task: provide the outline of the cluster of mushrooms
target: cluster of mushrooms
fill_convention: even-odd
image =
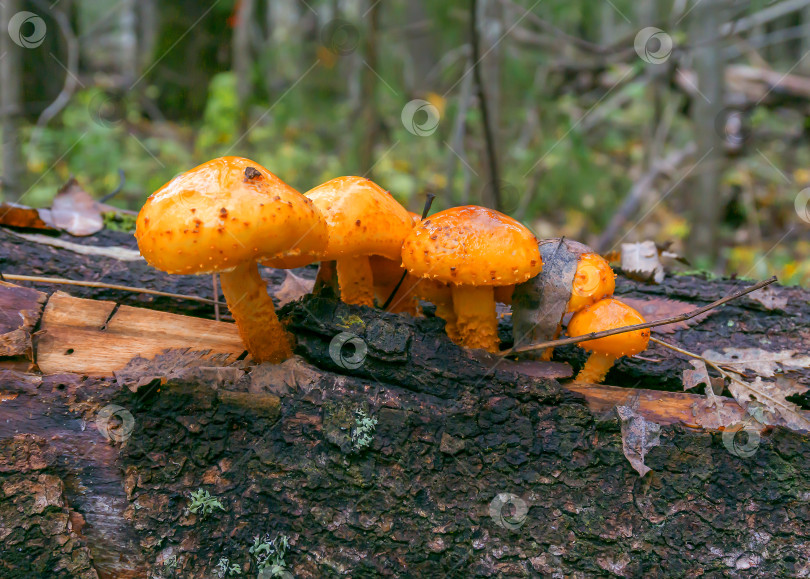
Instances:
[[[258,163],[241,157],[223,157],[207,162],[173,179],[149,197],[138,215],[135,235],[141,253],[151,266],[171,274],[220,274],[222,291],[247,350],[255,361],[278,363],[292,356],[291,341],[278,319],[257,264],[284,269],[298,268],[314,262],[335,263],[340,296],[345,303],[370,306],[384,303],[405,276],[388,310],[418,315],[420,300],[433,303],[450,339],[463,347],[498,352],[496,300],[509,305],[514,288],[541,273],[543,265],[537,239],[525,226],[500,212],[477,206],[453,207],[423,219],[409,212],[386,191],[368,179],[353,176],[334,178],[302,195]],[[568,335],[575,336],[644,322],[639,313],[612,297],[615,277],[607,262],[593,252],[580,255],[567,310],[574,313],[568,325]],[[575,381],[600,383],[617,357],[643,352],[649,339],[649,330],[641,330],[579,343],[592,353]]]

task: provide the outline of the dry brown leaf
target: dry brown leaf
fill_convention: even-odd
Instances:
[[[749,294],[748,298],[762,305],[767,311],[778,310],[783,310],[787,307],[788,297],[784,295],[782,291],[771,286],[767,286]]]
[[[796,381],[781,377],[775,382],[765,382],[758,375],[753,382],[731,380],[728,386],[729,390],[736,400],[758,421],[763,424],[780,425],[797,431],[810,431],[810,413],[802,410],[799,406],[786,400],[788,396],[802,393],[807,390],[807,386],[800,384]]]
[[[696,309],[695,304],[664,298],[641,299],[621,296],[620,301],[636,309],[648,322],[681,315]],[[669,334],[679,330],[686,329],[698,323],[713,314],[715,310],[710,310],[688,320],[651,328],[656,332]]]
[[[0,225],[23,228],[42,229],[53,229],[50,219],[50,213],[46,210],[39,210],[24,206],[11,203],[0,203]]]
[[[516,286],[512,296],[512,329],[514,345],[518,347],[553,339],[560,331],[561,323],[571,296],[571,292],[579,258],[582,254],[592,251],[588,247],[578,242],[558,238],[541,240],[538,244],[543,263],[543,271],[533,278]],[[523,354],[529,358],[540,357],[543,352],[536,351]]]
[[[51,214],[55,228],[62,229],[74,236],[84,236],[91,235],[103,229],[104,225],[99,206],[96,202],[78,183],[75,178],[71,178],[59,191],[54,199],[51,209]]]
[[[644,462],[646,455],[650,449],[660,444],[661,425],[648,421],[629,406],[618,406],[616,410],[621,422],[621,428],[623,448],[623,452],[633,467],[642,477],[651,470]]]
[[[810,368],[810,356],[797,355],[794,350],[785,350],[778,352],[772,352],[756,348],[724,348],[722,353],[708,349],[702,353],[702,357],[719,365],[730,367],[740,372],[750,370],[759,376],[766,377],[773,377],[778,371],[783,371]]]
[[[707,386],[711,386],[711,382],[706,365],[702,360],[690,360],[689,363],[693,366],[693,370],[684,370],[682,380],[685,391],[696,387],[701,384],[706,384]]]
[[[305,279],[294,274],[290,271],[286,269],[286,277],[279,288],[275,295],[280,307],[288,303],[296,300],[312,292],[314,285],[314,280]]]
[[[664,278],[664,268],[660,261],[658,249],[653,241],[645,241],[634,243],[625,243],[621,245],[621,266],[623,273],[632,279],[649,283],[660,284]]]
[[[721,427],[727,427],[742,421],[746,415],[745,410],[730,399],[716,396],[710,399],[708,396],[692,404],[692,412],[696,424],[698,424],[707,429],[717,429]]]

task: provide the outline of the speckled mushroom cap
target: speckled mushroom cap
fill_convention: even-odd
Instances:
[[[150,265],[172,274],[196,274],[228,271],[244,261],[266,258],[316,254],[326,245],[328,236],[325,223],[312,202],[259,164],[241,157],[223,157],[205,163],[175,178],[150,196],[138,215],[135,234],[141,253]]]
[[[515,220],[499,212],[476,206],[464,206],[451,208],[435,214],[418,224],[406,238],[402,250],[402,263],[412,275],[458,285],[479,285],[500,286],[521,283],[540,273],[542,269],[542,262],[535,236],[524,226]]]
[[[322,260],[331,260],[363,255],[378,255],[391,259],[399,260],[403,239],[413,228],[413,221],[407,210],[386,191],[370,180],[354,176],[346,176],[333,179],[309,191],[305,194],[320,211],[328,225],[329,241]]]
[[[574,337],[590,333],[644,323],[644,319],[635,309],[613,298],[606,298],[584,308],[573,315],[568,325],[567,332],[569,336]],[[625,356],[637,354],[645,350],[648,344],[650,336],[650,329],[644,329],[582,342],[577,345],[589,351],[616,356]]]

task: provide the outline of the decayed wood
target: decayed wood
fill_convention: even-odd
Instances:
[[[108,376],[123,368],[136,356],[149,359],[170,348],[187,348],[229,354],[222,362],[234,361],[244,350],[234,325],[126,306],[115,309],[114,303],[76,298],[57,291],[51,298],[45,310],[37,342],[37,364],[43,373],[73,372],[89,376]],[[566,384],[565,388],[583,395],[593,410],[602,411],[630,401],[640,401],[637,412],[649,420],[663,424],[680,423],[697,426],[710,426],[701,418],[703,397],[689,394],[615,387],[608,385],[580,385]],[[547,377],[568,378],[571,370],[560,373],[559,364],[532,363],[538,367],[526,368],[525,363],[517,364],[476,353],[477,360],[490,365],[501,364],[523,375],[541,377],[545,367]],[[731,410],[730,418],[744,416],[744,412],[733,400],[720,397],[721,402]],[[7,317],[15,317],[7,310]]]
[[[163,563],[177,557],[175,576],[208,579],[222,556],[241,566],[245,577],[257,571],[247,551],[255,536],[289,536],[287,563],[294,576],[304,578],[343,576],[449,577],[624,576],[810,576],[810,513],[806,508],[810,476],[810,438],[778,427],[759,434],[751,454],[740,454],[722,433],[667,425],[644,461],[653,471],[640,479],[623,455],[620,427],[611,409],[618,403],[688,422],[692,395],[606,387],[578,387],[588,398],[564,390],[549,375],[563,376],[563,364],[532,376],[515,365],[462,351],[444,336],[440,319],[405,317],[310,296],[282,307],[278,315],[296,337],[296,357],[279,366],[209,363],[183,371],[185,355],[161,354],[165,364],[136,360],[114,379],[77,376],[0,375],[0,525],[12,533],[0,539],[0,573],[4,578],[94,576],[170,577]],[[777,290],[790,299],[783,310],[768,310],[748,298],[729,304],[695,328],[674,330],[667,339],[695,351],[722,344],[799,350],[810,332],[809,293],[796,288]],[[681,389],[679,374],[686,362],[654,348],[646,360],[622,359],[608,379],[620,385]],[[650,287],[619,278],[618,295],[663,296],[704,305],[748,284],[683,277]],[[99,433],[99,408],[116,403],[133,417],[131,435],[122,443],[107,443]],[[106,261],[70,259],[79,278],[115,271],[122,285],[144,284]],[[225,506],[204,519],[187,512],[190,494],[203,487]],[[32,262],[42,275],[64,274],[62,250],[37,248]],[[366,450],[354,447],[351,435],[360,409],[379,420]],[[333,346],[348,335],[366,346],[360,365],[348,363]],[[576,346],[563,346],[556,359],[580,365],[585,354]],[[502,321],[502,340],[511,334],[507,319]],[[23,264],[25,248],[15,245],[16,258]],[[104,305],[95,323],[113,310]],[[147,323],[132,340],[149,333]],[[36,502],[48,490],[49,503]]]
[[[75,298],[63,292],[56,292],[51,297],[43,314],[40,330],[37,335],[37,364],[43,373],[73,372],[90,376],[110,376],[137,356],[151,358],[168,348],[192,348],[230,354],[230,360],[240,356],[244,350],[235,325],[128,306],[116,307],[116,303]]]
[[[33,348],[31,334],[39,320],[43,305],[48,295],[35,290],[14,285],[0,281],[0,367],[24,370],[30,369],[33,358]]]

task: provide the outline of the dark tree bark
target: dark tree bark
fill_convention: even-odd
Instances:
[[[594,415],[580,398],[549,379],[532,378],[464,352],[445,339],[440,319],[406,317],[310,296],[281,308],[280,317],[297,339],[296,357],[280,366],[210,368],[215,362],[190,363],[195,355],[170,353],[153,362],[137,361],[116,379],[87,379],[72,374],[44,377],[1,371],[0,388],[0,559],[3,577],[33,577],[156,576],[210,577],[221,556],[243,567],[243,575],[256,574],[248,552],[255,536],[289,536],[288,567],[295,577],[370,576],[414,577],[669,576],[801,576],[808,575],[810,460],[809,438],[777,427],[762,435],[754,454],[744,459],[727,451],[720,434],[667,425],[645,459],[652,472],[641,479],[623,456],[620,427],[614,411]],[[779,347],[806,340],[810,331],[809,292],[793,288],[787,311],[762,311],[750,300],[727,306],[695,328],[670,334],[667,339],[694,347],[761,339],[765,334]],[[739,282],[677,277],[655,287],[620,280],[620,295],[663,295],[702,304],[714,300]],[[626,386],[661,382],[678,364],[635,360],[620,364],[610,382]],[[84,259],[74,276],[91,275],[105,266],[104,259],[61,256],[64,251],[45,247],[51,261],[41,260],[42,246],[34,246],[32,261],[41,274],[67,274],[62,265]],[[115,403],[132,416],[132,430],[122,443],[109,443],[98,430],[99,409]],[[224,506],[205,518],[187,512],[190,492],[206,488]],[[379,420],[367,448],[358,448],[350,438],[360,409]],[[17,268],[25,248],[0,235],[3,271]],[[136,261],[114,274],[130,285],[147,270]],[[158,377],[133,393],[130,388],[142,376]],[[209,276],[184,281],[209,287]],[[169,283],[157,275],[142,283]],[[176,555],[177,569],[162,565]]]

